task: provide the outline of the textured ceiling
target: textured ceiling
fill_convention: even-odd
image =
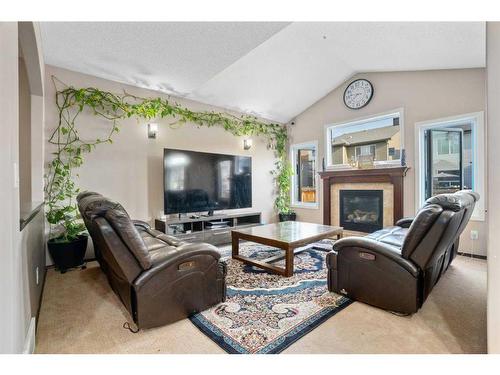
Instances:
[[[381,22],[339,23],[208,22],[164,23],[45,23],[41,24],[45,60],[48,64],[112,80],[162,91],[230,109],[256,114],[276,121],[287,122],[357,72],[422,70],[481,67],[485,67],[485,23],[466,23],[385,23]]]
[[[149,22],[49,22],[41,24],[44,54],[46,63],[72,70],[131,84],[183,95],[187,95],[260,44],[287,25],[286,23],[278,23],[168,22],[163,23]]]

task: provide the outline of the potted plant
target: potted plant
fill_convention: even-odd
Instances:
[[[284,164],[281,166],[277,165],[277,170],[280,172],[276,174],[276,182],[278,190],[275,205],[278,211],[279,217],[279,222],[290,221],[296,221],[296,213],[291,210],[291,200],[290,195],[291,179],[293,175],[293,169],[289,163],[285,161],[278,161],[277,164],[282,163]]]
[[[82,224],[77,222],[73,219],[65,218],[63,224],[64,228],[63,233],[53,237],[48,240],[48,249],[57,269],[62,273],[64,273],[69,269],[85,265],[84,264],[84,259],[87,247],[88,235],[84,232],[86,227]]]
[[[82,221],[74,200],[79,191],[74,182],[72,176],[73,169],[79,167],[82,163],[82,148],[75,145],[74,137],[70,136],[68,129],[60,124],[48,142],[54,144],[53,138],[58,137],[57,151],[53,152],[54,158],[50,163],[46,177],[45,193],[46,211],[46,217],[50,227],[48,244],[48,249],[57,269],[64,273],[69,269],[84,265],[84,260],[88,239],[85,226]]]
[[[65,273],[68,269],[78,267],[83,265],[88,239],[85,226],[78,215],[77,207],[72,202],[73,195],[77,192],[72,182],[66,180],[63,188],[56,184],[59,188],[56,195],[53,186],[51,190],[46,190],[51,193],[46,195],[47,201],[47,211],[46,216],[50,226],[48,245],[49,252],[57,268],[61,273]],[[56,172],[52,177],[57,180],[65,178]]]

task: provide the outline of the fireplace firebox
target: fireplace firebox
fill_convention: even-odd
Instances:
[[[340,190],[340,224],[344,229],[368,233],[370,233],[383,228],[383,190]]]

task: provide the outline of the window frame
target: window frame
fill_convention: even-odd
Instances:
[[[433,129],[447,128],[467,122],[471,122],[471,139],[473,166],[473,181],[474,190],[480,195],[481,199],[477,202],[473,213],[471,217],[471,221],[485,221],[486,196],[485,195],[485,172],[486,168],[485,149],[485,134],[484,111],[476,112],[419,122],[415,122],[415,206],[417,210],[425,203],[425,152],[424,137],[425,131]]]
[[[332,139],[331,132],[331,128],[346,128],[373,121],[381,120],[388,117],[397,115],[399,117],[400,135],[400,158],[396,160],[375,161],[374,166],[379,168],[388,167],[392,167],[401,165],[402,150],[404,150],[404,107],[399,108],[381,113],[369,115],[349,120],[334,123],[324,124],[325,144],[325,170],[335,170],[356,169],[347,164],[332,164],[332,154],[331,145]]]
[[[296,208],[319,209],[319,205],[320,199],[319,195],[320,191],[319,186],[319,182],[318,157],[319,157],[318,150],[319,142],[316,140],[311,141],[293,144],[290,145],[290,159],[293,170],[293,175],[291,179],[290,198],[291,196],[291,207]],[[314,150],[315,154],[314,165],[314,172],[315,190],[316,202],[312,203],[305,203],[297,200],[298,176],[296,172],[297,161],[297,154],[300,149],[310,149]]]

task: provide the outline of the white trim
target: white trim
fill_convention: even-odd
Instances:
[[[424,132],[429,129],[444,128],[459,124],[468,121],[472,121],[472,137],[474,168],[473,167],[474,190],[479,194],[481,198],[476,204],[471,220],[476,221],[485,221],[485,215],[486,200],[485,191],[485,172],[486,168],[485,161],[485,134],[484,111],[476,112],[419,122],[415,123],[415,208],[416,210],[423,205],[425,194],[425,176],[424,169],[420,167],[425,164]]]
[[[30,322],[26,336],[24,341],[23,350],[22,354],[34,354],[35,350],[35,342],[36,322],[35,317],[32,317],[30,321]]]
[[[325,170],[354,169],[349,165],[344,164],[340,165],[331,165],[331,138],[329,130],[331,127],[342,128],[370,121],[375,121],[389,116],[390,115],[399,114],[400,128],[400,144],[401,156],[404,149],[404,108],[402,107],[396,109],[377,114],[369,115],[349,120],[334,123],[324,124],[325,144]],[[396,165],[401,165],[401,159],[390,161],[383,161],[375,162],[375,165],[379,167],[392,167]]]
[[[319,209],[319,200],[320,202],[319,191],[320,191],[319,186],[318,155],[319,142],[316,140],[313,141],[305,142],[290,145],[290,161],[294,169],[294,173],[292,177],[291,190],[290,188],[291,202],[291,208]],[[296,170],[296,159],[294,151],[300,149],[314,149],[315,151],[314,169],[315,173],[314,178],[315,179],[316,201],[315,203],[305,203],[297,201],[296,198],[297,176],[295,172]]]

